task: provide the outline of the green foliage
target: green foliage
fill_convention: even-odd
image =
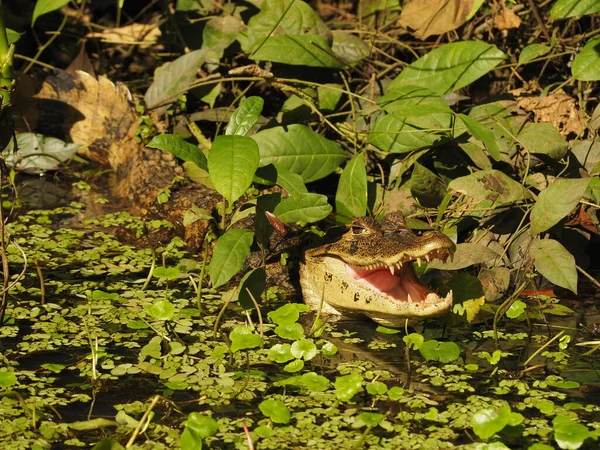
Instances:
[[[245,229],[233,229],[228,231],[217,240],[208,269],[211,281],[214,287],[218,287],[224,284],[239,272],[243,265],[249,252],[253,237],[253,233]]]
[[[206,171],[208,169],[206,157],[198,147],[185,141],[180,136],[166,134],[162,134],[155,137],[146,145],[151,148],[156,148],[171,153],[184,161],[189,161],[195,163],[200,168]]]

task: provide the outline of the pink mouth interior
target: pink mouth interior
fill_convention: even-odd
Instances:
[[[432,291],[417,280],[412,268],[407,263],[400,269],[396,269],[395,274],[391,274],[389,268],[367,269],[346,264],[346,273],[360,283],[372,289],[377,290],[399,301],[407,302],[409,293],[413,302],[422,302]]]

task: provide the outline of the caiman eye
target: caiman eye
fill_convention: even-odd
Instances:
[[[366,228],[359,226],[352,226],[352,230],[353,234],[363,234],[368,233],[368,230]]]

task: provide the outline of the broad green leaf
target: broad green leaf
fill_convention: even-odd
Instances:
[[[367,175],[364,154],[359,154],[349,161],[346,165],[339,180],[335,201],[337,212],[347,217],[361,217],[366,214],[367,206]]]
[[[374,427],[378,425],[386,416],[380,413],[368,412],[362,412],[358,414],[358,418],[365,426],[370,427]],[[369,384],[366,388],[368,389]]]
[[[244,136],[256,123],[263,109],[264,101],[261,97],[253,96],[244,100],[234,112],[232,115],[225,132],[226,135],[240,135]]]
[[[33,28],[37,19],[41,16],[48,13],[52,12],[61,8],[69,2],[69,0],[37,0],[34,9],[32,17],[31,26]]]
[[[9,388],[17,383],[17,378],[14,372],[5,370],[0,370],[0,387],[7,388]]]
[[[460,348],[455,342],[441,342],[432,339],[424,342],[418,349],[422,356],[428,361],[432,360],[446,364],[457,360],[460,356]]]
[[[217,241],[213,250],[213,255],[208,268],[209,275],[214,288],[216,288],[224,284],[228,281],[241,270],[249,253],[254,233],[246,229],[231,229],[221,236]]]
[[[336,377],[335,386],[336,390],[335,393],[338,398],[342,401],[347,402],[351,400],[355,395],[363,391],[363,386],[364,380],[361,374],[356,373],[352,373],[352,374]]]
[[[200,168],[207,171],[208,169],[206,156],[202,152],[197,146],[187,142],[177,135],[167,134],[161,134],[153,138],[147,146],[151,148],[155,148],[166,151],[187,162],[193,162]]]
[[[347,154],[335,143],[314,132],[304,125],[294,124],[285,128],[279,127],[264,130],[252,136],[258,145],[260,153],[260,166],[271,164],[301,175],[305,182],[311,182],[329,175],[347,158]]]
[[[600,80],[600,36],[595,36],[589,40],[580,52],[576,56],[571,67],[572,74],[574,78],[583,81],[596,81]]]
[[[214,220],[208,211],[202,208],[195,206],[193,206],[184,212],[183,223],[184,227],[186,227],[197,221],[202,220],[208,220],[206,221]]]
[[[473,41],[463,41],[443,45],[431,51],[404,69],[388,86],[389,91],[405,85],[416,85],[431,89],[440,94],[452,92],[470,84],[490,71],[505,59],[506,55],[494,46],[483,42]]]
[[[301,377],[302,381],[308,390],[315,392],[324,392],[329,388],[330,384],[329,380],[325,377],[314,372],[304,373]]]
[[[501,257],[495,251],[481,244],[473,243],[461,243],[456,245],[456,250],[452,258],[444,262],[440,260],[432,260],[426,267],[431,268],[447,270],[457,270],[468,267],[472,265],[479,264]]]
[[[572,146],[571,151],[578,161],[586,170],[590,175],[595,174],[599,171],[597,168],[600,163],[600,140],[594,140],[588,139],[586,140],[575,141]]]
[[[600,3],[596,0],[558,0],[552,7],[550,11],[551,17],[554,19],[574,17],[592,14],[600,12]]]
[[[300,312],[305,312],[309,310],[308,306],[304,304],[294,303],[287,303],[274,311],[268,312],[268,318],[274,323],[279,325],[290,324],[294,323],[298,321]]]
[[[552,423],[554,430],[554,438],[561,449],[567,449],[572,450],[579,449],[583,444],[585,440],[591,436],[589,429],[583,424],[575,422],[570,416],[564,415],[558,415],[553,419]]]
[[[230,333],[229,337],[231,342],[231,351],[236,352],[240,350],[249,349],[263,346],[263,342],[259,335],[254,332],[249,326],[236,326]]]
[[[282,344],[276,344],[269,349],[268,354],[269,359],[278,363],[285,363],[295,358],[291,351],[291,345],[287,343]]]
[[[511,305],[506,311],[506,316],[513,319],[518,317],[522,315],[525,311],[527,306],[524,302],[520,300],[515,300]]]
[[[172,279],[177,279],[181,274],[181,270],[177,267],[158,267],[153,270],[152,275],[157,278]]]
[[[291,416],[287,408],[283,402],[279,400],[272,400],[268,399],[263,401],[259,404],[259,408],[262,413],[266,416],[270,418],[273,422],[285,424],[289,422],[291,418]]]
[[[370,46],[358,36],[350,33],[344,30],[332,30],[333,41],[331,49],[338,59],[350,66],[354,66],[355,65],[370,54]]]
[[[473,430],[478,437],[483,440],[487,440],[500,431],[509,424],[511,413],[511,409],[509,405],[504,405],[498,408],[491,408],[482,410],[477,412],[473,415],[472,422]]]
[[[378,119],[375,123],[369,135],[369,142],[383,151],[394,153],[406,153],[427,147],[430,147],[447,138],[442,134],[438,134],[435,129],[430,129],[424,130],[420,127],[414,126],[406,122],[391,115],[387,115]]]
[[[4,160],[9,167],[13,167],[17,170],[33,174],[40,174],[47,171],[52,171],[57,169],[65,162],[73,157],[82,145],[74,143],[68,143],[56,138],[34,133],[27,132],[17,134],[16,138],[18,151],[15,151],[14,144],[12,138],[2,153]]]
[[[486,153],[481,145],[479,145],[474,142],[466,142],[464,143],[460,143],[459,146],[467,155],[476,166],[481,169],[488,170],[492,168],[492,164]]]
[[[167,299],[157,300],[148,310],[148,312],[154,319],[161,320],[169,320],[172,318],[175,311],[175,308],[171,302]]]
[[[488,201],[497,206],[502,204],[511,203],[530,198],[529,192],[519,183],[513,180],[502,172],[493,169],[491,170],[482,170],[466,176],[457,178],[451,181],[448,186],[451,189],[459,192],[479,201]]]
[[[245,274],[241,281],[237,291],[239,303],[245,309],[255,309],[254,301],[260,304],[261,297],[264,290],[265,289],[266,277],[265,269],[261,267],[254,269]]]
[[[18,33],[18,32],[11,29],[6,29],[7,36],[9,45],[12,44],[16,43],[20,38],[21,37],[21,33]]]
[[[289,324],[283,324],[276,327],[274,331],[278,336],[284,339],[296,340],[304,338],[304,329],[302,325],[298,323],[291,323]]]
[[[337,68],[342,67],[342,63],[333,56],[330,46],[332,38],[330,31],[313,9],[306,3],[300,0],[272,0],[263,3],[261,11],[249,20],[246,31],[238,37],[243,49],[251,59],[272,61],[287,64]]]
[[[558,160],[564,157],[568,150],[568,145],[557,129],[551,123],[528,123],[518,135],[518,140],[524,147],[528,151],[532,153],[548,155],[552,159]]]
[[[401,85],[393,89],[389,88],[385,94],[377,99],[377,105],[381,106],[385,111],[401,119],[408,117],[419,116],[426,116],[440,113],[449,116],[444,122],[450,123],[452,112],[447,103],[438,93],[429,87],[409,85]]]
[[[572,254],[567,250],[557,241],[550,239],[536,239],[532,244],[531,251],[531,255],[533,259],[535,268],[548,280],[557,285],[570,290],[577,294],[577,273],[575,260]]]
[[[298,174],[290,171],[283,168],[277,168],[277,175],[276,184],[280,186],[286,190],[290,195],[308,193],[306,186],[305,186],[303,178]]]
[[[527,117],[521,109],[517,105],[515,101],[504,100],[495,102],[479,105],[472,108],[468,116],[472,119],[485,126],[492,132],[501,154],[505,158],[516,152],[515,139],[521,129]]]
[[[579,178],[577,179],[561,179],[557,180],[547,188],[541,191],[531,213],[531,221],[530,234],[536,234],[547,230],[556,224],[570,213],[577,205],[582,198],[590,182],[590,178]]]
[[[446,185],[437,175],[417,162],[415,162],[411,176],[410,187],[412,195],[418,200],[420,204],[426,207],[435,207],[439,205],[443,199],[446,191]]]
[[[323,219],[331,213],[332,208],[327,201],[327,196],[313,193],[307,193],[305,194],[296,194],[289,197],[278,204],[273,213],[284,223],[299,222],[315,222]]]
[[[215,188],[230,204],[234,202],[242,196],[251,184],[255,172],[259,163],[259,153],[257,144],[253,139],[243,136],[218,136],[214,141],[208,155],[208,169],[211,182]]]
[[[209,416],[195,412],[191,412],[188,416],[186,423],[186,428],[193,430],[196,433],[203,439],[210,436],[215,435],[219,428],[217,421],[213,418]]]
[[[144,97],[147,108],[155,108],[159,106],[166,106],[176,100],[178,96],[187,91],[196,77],[199,69],[205,59],[205,54],[204,50],[195,50],[180,57],[175,60],[160,67],[155,73],[154,80],[146,92]]]
[[[474,138],[484,143],[490,155],[494,160],[499,161],[500,159],[500,153],[498,145],[492,132],[484,125],[463,114],[458,115],[469,131]]]
[[[225,49],[231,45],[236,39],[240,31],[244,28],[244,24],[240,19],[230,15],[212,17],[207,21],[202,33],[202,48],[205,52],[207,62],[210,62],[210,70],[211,72],[218,67],[217,64],[222,57]]]
[[[526,64],[531,61],[550,52],[551,47],[541,44],[532,44],[522,49],[519,55],[518,64],[521,65]]]
[[[302,339],[294,342],[291,346],[291,352],[295,358],[302,359],[308,361],[312,359],[316,356],[318,352],[315,343],[310,339]]]

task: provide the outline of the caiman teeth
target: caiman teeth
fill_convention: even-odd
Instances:
[[[407,299],[408,303],[413,303],[413,302],[412,298],[410,294],[407,294]]]
[[[417,263],[418,267],[421,267],[422,262],[421,258],[416,258]]]
[[[394,271],[395,267],[392,265],[390,265],[389,268],[391,274],[394,275]]]

